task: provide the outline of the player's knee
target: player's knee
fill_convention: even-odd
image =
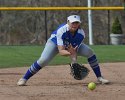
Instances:
[[[95,54],[94,53],[91,49],[87,57],[89,58],[90,57]]]
[[[44,58],[39,58],[37,62],[38,62],[38,63],[41,67],[41,68],[47,65],[48,63],[48,59]]]
[[[90,56],[94,55],[94,53],[92,49],[88,49],[88,51],[85,55],[87,58],[92,57]]]

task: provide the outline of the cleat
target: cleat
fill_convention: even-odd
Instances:
[[[109,82],[109,80],[105,79],[102,77],[98,77],[98,82],[102,84],[108,84]]]
[[[25,86],[27,81],[26,79],[22,78],[20,79],[19,80],[17,83],[18,86]]]

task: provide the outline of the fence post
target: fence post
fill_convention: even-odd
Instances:
[[[47,43],[48,35],[46,34],[48,34],[47,21],[47,11],[45,9],[45,38]]]
[[[110,44],[110,10],[106,10],[108,11],[108,44]]]

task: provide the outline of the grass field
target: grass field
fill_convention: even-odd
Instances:
[[[22,67],[31,65],[33,62],[39,58],[44,47],[45,46],[0,46],[0,68],[13,67]],[[116,45],[118,46],[110,45],[93,45],[95,46],[91,46],[94,50],[97,56],[100,63],[109,62],[124,62],[125,60],[125,46],[123,45]],[[70,61],[68,57],[63,57],[59,55],[57,55],[50,63],[49,65],[55,65],[64,64],[68,64]],[[80,63],[87,63],[87,62],[86,58],[82,57],[79,57],[78,60]]]

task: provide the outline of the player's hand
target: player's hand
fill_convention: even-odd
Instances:
[[[78,46],[77,46],[74,48],[71,43],[68,47],[68,52],[72,53],[70,54],[72,55],[76,54]]]
[[[68,50],[71,54],[70,56],[72,63],[78,62],[77,61],[77,47],[78,47],[77,45],[74,49],[73,47],[70,43],[70,47],[69,45]]]

